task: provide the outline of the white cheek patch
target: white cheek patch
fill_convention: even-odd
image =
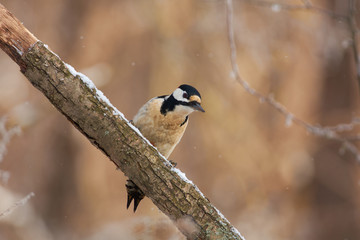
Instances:
[[[178,114],[179,114],[183,117],[184,116],[186,116],[192,113],[193,111],[194,113],[194,109],[188,106],[181,105],[177,105],[174,110],[173,113]]]
[[[179,101],[185,102],[189,102],[189,100],[183,97],[183,94],[186,93],[186,92],[179,88],[177,88],[172,94],[175,99]]]

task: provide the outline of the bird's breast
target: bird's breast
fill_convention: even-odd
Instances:
[[[162,99],[155,99],[157,98],[151,100],[141,108],[134,118],[134,124],[140,131],[159,151],[162,155],[163,154],[167,159],[171,153],[182,137],[187,126],[187,121],[184,123],[186,116],[185,116],[171,112],[169,112],[165,115],[160,113],[160,108],[163,101]]]

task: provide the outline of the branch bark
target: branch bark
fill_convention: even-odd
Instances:
[[[20,67],[21,71],[33,85],[43,93],[48,99],[63,115],[116,165],[127,176],[145,193],[162,212],[172,219],[181,232],[189,239],[244,239],[241,235],[209,201],[189,179],[177,169],[172,167],[158,152],[124,117],[93,84],[86,76],[76,72],[71,66],[66,64],[23,26],[5,7],[0,4],[0,46]]]

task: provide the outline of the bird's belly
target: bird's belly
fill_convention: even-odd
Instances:
[[[157,148],[159,152],[167,158],[168,158],[180,140],[183,135],[185,128],[179,127],[177,128],[179,129],[174,129],[162,127],[152,128],[154,127],[144,127],[144,128],[140,130],[144,136],[145,137]]]
[[[181,120],[176,119],[176,121],[169,121],[169,119],[162,116],[151,118],[138,118],[134,125],[138,128],[145,138],[147,138],[158,150],[161,154],[168,158],[182,137],[187,125],[187,121],[185,124],[181,125]]]

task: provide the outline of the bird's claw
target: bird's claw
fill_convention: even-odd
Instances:
[[[170,160],[169,161],[173,166],[174,167],[178,166],[176,165],[178,164],[174,161]]]

